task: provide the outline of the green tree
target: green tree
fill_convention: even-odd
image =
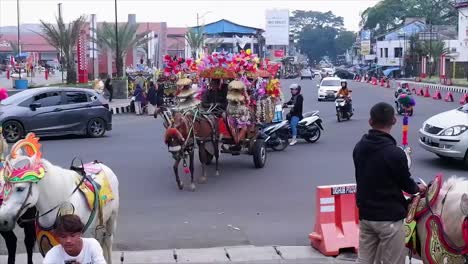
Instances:
[[[365,29],[369,29],[378,35],[402,25],[406,17],[416,17],[425,18],[427,22],[436,25],[456,25],[458,18],[457,11],[453,6],[453,0],[382,0],[374,6],[367,9],[362,13],[360,26]]]
[[[197,28],[192,28],[187,31],[185,37],[189,46],[191,49],[193,58],[196,58],[199,51],[203,48],[204,40],[204,29],[202,25],[201,27]]]
[[[116,50],[117,38],[115,30],[115,24],[109,23],[104,22],[101,27],[97,31],[97,42],[101,47],[109,49],[113,51],[116,59],[117,73],[117,77],[123,77],[124,59],[127,55],[128,51],[135,47],[143,45],[148,42],[151,38],[148,37],[148,32],[140,33],[136,34],[139,25],[126,23],[118,26],[117,28],[119,49],[118,54]]]
[[[344,54],[353,44],[356,40],[356,35],[354,32],[350,31],[343,31],[339,32],[335,40],[335,45],[336,53],[337,55]]]
[[[67,72],[67,83],[76,83],[77,79],[75,67],[74,49],[79,38],[80,32],[84,25],[86,20],[84,16],[81,16],[69,24],[65,24],[61,16],[56,19],[56,25],[53,25],[40,20],[41,26],[41,32],[37,32],[37,34],[41,35],[48,43],[54,47],[59,50],[62,48],[63,61],[65,65]]]
[[[330,11],[324,13],[322,12],[312,11],[294,10],[290,19],[291,34],[292,32],[297,38],[301,32],[305,29],[324,28],[334,28],[342,30],[344,26],[344,21],[342,17],[336,16]]]
[[[343,54],[355,41],[354,33],[344,30],[344,25],[343,18],[335,15],[330,11],[325,13],[313,11],[307,11],[297,10],[292,12],[293,16],[290,18],[291,24],[291,33],[294,34],[299,50],[309,58],[309,61],[319,61],[322,57],[326,56],[332,59],[335,59],[337,55]]]
[[[18,42],[12,41],[8,41],[9,44],[13,54],[15,55],[13,56],[15,56],[19,55],[20,51],[19,46],[17,43]]]

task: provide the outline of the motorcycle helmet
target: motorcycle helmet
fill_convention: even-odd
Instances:
[[[345,86],[343,87],[348,88],[347,85],[347,81],[345,80],[341,80],[340,84],[341,86],[344,82]]]
[[[297,90],[299,94],[301,91],[301,86],[295,83],[294,83],[292,84],[291,84],[289,88],[291,89],[289,90]]]

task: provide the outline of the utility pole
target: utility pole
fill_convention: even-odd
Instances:
[[[63,58],[63,34],[60,34],[60,51],[59,56],[61,68],[61,76],[62,84],[64,81],[64,75]],[[63,22],[62,13],[62,3],[58,3],[58,8],[59,20],[61,24]]]
[[[20,7],[19,0],[17,0],[17,35],[18,53],[18,60],[20,56],[21,52],[20,35]],[[19,63],[20,66],[18,67],[19,69],[19,79],[21,79],[21,66]]]
[[[121,66],[120,65],[120,60],[118,57],[120,52],[119,51],[119,45],[118,28],[118,24],[117,13],[118,15],[117,8],[117,0],[115,0],[115,26],[116,44],[116,63],[117,73],[117,77],[119,77],[121,76],[118,76],[119,70]]]
[[[432,71],[433,66],[432,51],[432,23],[429,19],[430,26],[429,49],[429,57],[431,68],[430,66],[429,78],[432,78],[433,70]]]

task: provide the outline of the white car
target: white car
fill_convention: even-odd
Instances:
[[[465,105],[456,109],[438,114],[430,118],[424,122],[422,127],[419,131],[419,143],[424,149],[433,153],[442,158],[452,158],[462,160],[468,168],[468,104]]]
[[[309,79],[312,80],[314,76],[313,75],[310,69],[309,68],[305,68],[300,71],[300,78],[301,80],[305,79]]]
[[[333,68],[322,68],[322,72],[325,74],[328,74],[328,76],[333,76],[335,73],[335,69]]]
[[[325,77],[318,86],[318,101],[327,100],[335,100],[336,97],[338,92],[341,88],[341,79],[337,77]]]

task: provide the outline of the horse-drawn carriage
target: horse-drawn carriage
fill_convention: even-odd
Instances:
[[[194,67],[195,62],[182,60],[171,60],[179,63],[168,63],[170,69],[166,68],[164,72],[166,76],[177,76],[176,105],[171,108],[163,108],[157,113],[163,116],[167,130],[165,140],[176,161],[174,168],[179,188],[184,188],[180,181],[176,167],[182,160],[187,173],[192,173],[192,189],[194,189],[193,178],[193,147],[198,146],[200,159],[203,171],[203,180],[206,180],[205,167],[212,161],[213,157],[217,158],[219,153],[225,153],[235,155],[247,154],[253,156],[253,161],[256,168],[262,168],[266,165],[267,155],[265,137],[262,132],[260,123],[272,122],[275,104],[280,100],[280,89],[278,81],[270,82],[269,78],[275,75],[266,70],[257,70],[258,61],[249,54],[243,53],[239,55],[214,54],[204,58]],[[190,160],[190,165],[187,165],[186,159]]]

